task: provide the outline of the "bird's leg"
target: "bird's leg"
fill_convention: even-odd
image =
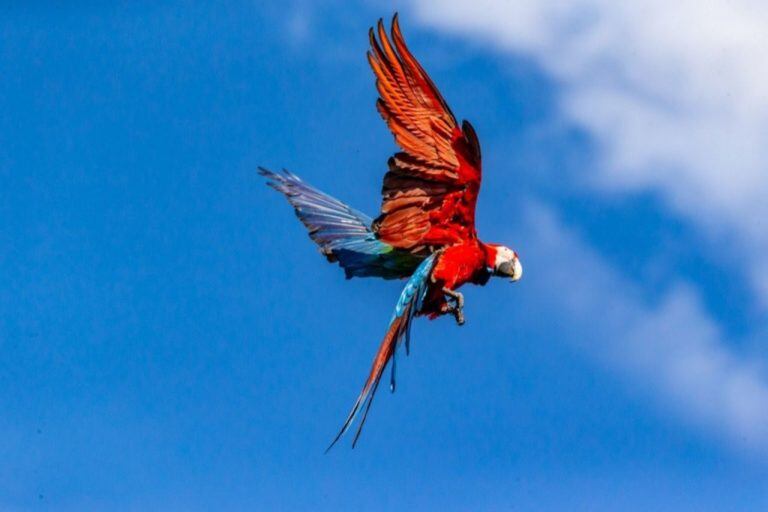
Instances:
[[[454,302],[453,304],[449,303],[448,306],[447,312],[451,312],[454,316],[458,325],[463,325],[465,321],[463,313],[464,301],[463,295],[459,292],[450,289],[446,287],[443,287],[442,290],[445,294],[453,298]]]

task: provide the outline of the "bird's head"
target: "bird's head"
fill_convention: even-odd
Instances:
[[[514,250],[502,245],[492,244],[486,245],[487,251],[487,265],[493,276],[508,277],[512,282],[517,281],[522,277],[523,271],[518,255]]]

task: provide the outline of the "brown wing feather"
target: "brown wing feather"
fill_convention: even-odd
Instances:
[[[454,243],[464,238],[474,236],[474,216],[475,202],[480,182],[480,156],[476,135],[466,121],[460,129],[451,110],[425,71],[406,47],[396,14],[392,24],[391,39],[387,36],[382,20],[369,32],[371,47],[367,58],[376,77],[376,86],[380,96],[376,106],[402,150],[390,159],[382,190],[383,201],[380,215],[374,223],[373,228],[379,238],[395,247],[418,252]]]

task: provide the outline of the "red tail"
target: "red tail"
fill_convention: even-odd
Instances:
[[[369,375],[355,403],[341,429],[326,451],[328,452],[348,429],[361,408],[365,404],[363,416],[358,427],[352,445],[353,449],[360,435],[384,370],[395,352],[398,342],[406,331],[410,318],[410,304],[402,315],[393,319],[373,361]]]

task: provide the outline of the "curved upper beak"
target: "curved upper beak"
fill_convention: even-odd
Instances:
[[[510,277],[512,282],[518,281],[522,277],[523,271],[522,265],[517,257],[512,261],[503,263],[499,266],[497,270],[497,274],[505,276]]]
[[[511,277],[511,281],[515,282],[516,281],[520,280],[523,274],[523,267],[518,258],[515,258],[512,268],[513,270]]]

